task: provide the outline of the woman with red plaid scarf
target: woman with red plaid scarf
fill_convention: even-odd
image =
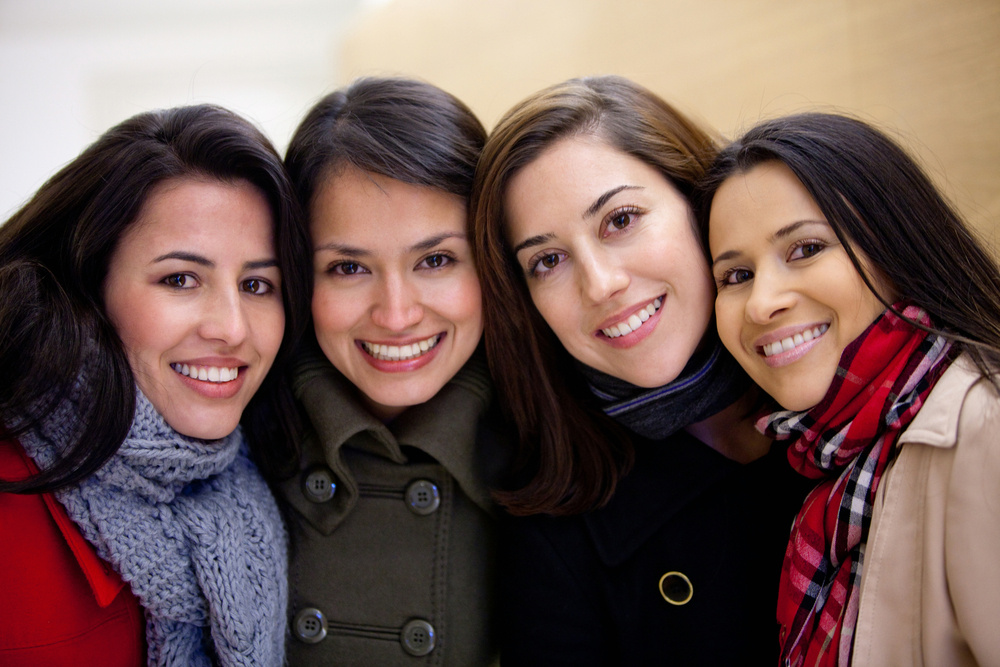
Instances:
[[[714,163],[700,193],[700,216],[718,289],[716,314],[721,340],[750,375],[783,408],[758,420],[760,431],[789,443],[788,458],[799,473],[819,481],[793,523],[779,587],[779,616],[782,665],[1000,665],[1000,560],[1000,393],[1000,272],[993,260],[910,157],[887,137],[860,121],[830,114],[805,114],[764,122],[722,152]]]

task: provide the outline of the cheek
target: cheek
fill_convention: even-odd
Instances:
[[[742,317],[738,304],[724,296],[716,298],[715,307],[716,324],[720,339],[724,346],[735,356],[741,349],[739,342],[740,338]]]
[[[345,333],[351,320],[351,312],[357,309],[357,300],[340,295],[334,290],[317,286],[314,292],[311,306],[316,336],[320,340]]]

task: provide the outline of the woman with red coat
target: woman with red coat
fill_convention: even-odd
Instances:
[[[304,319],[308,282],[300,261],[306,242],[294,221],[297,211],[281,160],[265,137],[242,118],[214,106],[195,106],[137,115],[112,129],[54,176],[0,231],[0,469],[0,665],[281,665],[284,661],[287,561],[285,532],[277,506],[253,460],[265,464],[292,425],[282,363]]]

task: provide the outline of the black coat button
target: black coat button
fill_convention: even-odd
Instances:
[[[292,628],[292,633],[299,640],[308,644],[314,644],[320,642],[326,637],[327,631],[327,621],[323,612],[316,608],[312,607],[307,607],[300,610],[293,619]]]
[[[404,651],[410,655],[417,657],[426,656],[434,650],[436,641],[436,634],[432,625],[425,620],[415,619],[408,622],[401,631],[400,642]]]
[[[411,511],[418,515],[428,515],[433,513],[440,507],[440,493],[438,487],[428,480],[416,480],[407,487],[405,494],[407,505]]]
[[[306,498],[312,502],[317,503],[323,503],[328,501],[333,498],[336,488],[332,471],[324,466],[318,466],[309,469],[304,476],[302,484],[303,492]]]

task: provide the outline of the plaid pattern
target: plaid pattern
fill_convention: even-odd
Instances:
[[[860,336],[845,349],[836,374],[824,400],[806,412],[782,411],[765,416],[756,424],[761,431],[780,440],[795,438],[788,450],[789,461],[802,475],[823,480],[809,495],[793,524],[781,574],[777,615],[780,624],[781,664],[795,667],[848,666],[858,608],[864,553],[876,490],[891,457],[896,440],[922,406],[928,393],[950,362],[950,342],[940,336],[923,332],[887,310]],[[928,314],[913,305],[896,304],[906,318],[930,327]]]

